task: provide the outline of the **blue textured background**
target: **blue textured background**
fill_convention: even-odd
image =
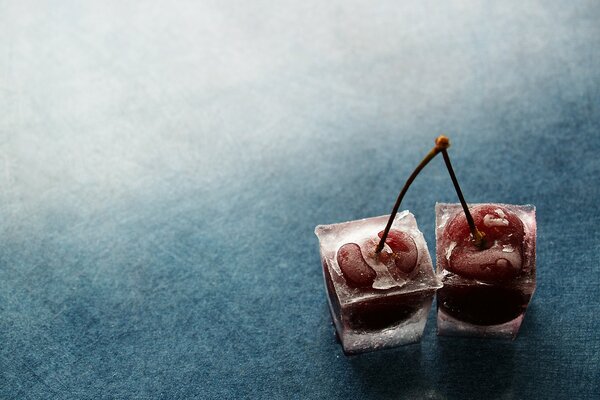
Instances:
[[[58,2],[0,1],[0,399],[124,398],[414,398],[600,398],[600,250],[600,3],[593,1],[496,2],[222,1],[182,2]],[[469,202],[535,203],[538,211],[538,289],[516,342],[437,338],[432,312],[422,344],[346,359],[334,339],[323,288],[314,226],[388,213],[404,180],[441,132],[452,138],[451,157]],[[414,212],[434,254],[434,203],[457,200],[441,160],[436,159],[410,189],[404,206]]]

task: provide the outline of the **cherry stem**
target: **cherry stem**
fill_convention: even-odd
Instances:
[[[445,136],[442,135],[435,139],[435,146],[431,150],[419,164],[407,180],[398,197],[389,218],[381,239],[376,249],[376,254],[380,253],[384,246],[387,237],[395,217],[398,211],[403,198],[409,187],[420,172],[439,152],[444,152],[450,146],[449,139]]]
[[[461,190],[457,179],[455,174],[448,154],[445,148],[441,150],[444,160],[445,164],[449,173],[459,199],[465,214],[468,224],[476,246],[482,248],[485,246],[484,233],[479,231],[475,225],[474,221],[468,207]]]

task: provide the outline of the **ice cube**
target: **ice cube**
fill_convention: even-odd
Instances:
[[[505,338],[516,338],[528,305],[535,290],[536,280],[535,254],[536,232],[535,207],[529,205],[487,204],[473,204],[468,207],[478,229],[485,234],[485,247],[475,247],[461,204],[437,203],[436,208],[436,273],[444,287],[437,292],[438,316],[438,335],[479,336]]]
[[[380,236],[386,225],[389,215],[330,225],[317,225],[315,232],[319,240],[325,285],[332,318],[345,353],[352,354],[417,342],[421,338],[434,293],[440,284],[433,271],[431,259],[423,235],[418,229],[415,218],[407,210],[396,215],[384,247],[379,254],[375,252]]]

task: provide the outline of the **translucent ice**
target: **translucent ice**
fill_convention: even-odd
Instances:
[[[535,253],[536,231],[535,210],[534,206],[522,206],[502,204],[474,204],[469,207],[476,225],[485,235],[485,244],[483,248],[475,247],[461,204],[436,204],[436,246],[437,262],[436,271],[444,286],[438,292],[438,334],[514,338],[517,334],[528,304],[535,289]]]
[[[318,225],[315,232],[319,239],[324,278],[332,317],[345,352],[349,354],[412,343],[420,339],[435,290],[440,286],[433,272],[431,261],[423,235],[418,229],[413,215],[405,211],[396,216],[383,249],[378,255],[375,251],[389,216],[384,216],[330,225]]]

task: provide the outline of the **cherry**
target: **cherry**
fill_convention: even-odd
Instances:
[[[337,251],[337,261],[348,285],[355,288],[361,288],[372,287],[374,281],[376,277],[375,271],[367,264],[362,255],[361,250],[359,245],[355,243],[346,243]]]
[[[448,222],[443,234],[442,244],[447,262],[444,268],[461,276],[488,282],[496,282],[512,279],[520,273],[523,263],[523,254],[524,226],[519,217],[505,208],[494,204],[487,204],[474,207],[470,210],[477,229],[484,234],[483,243],[478,247],[473,239],[469,225],[463,213],[458,214]]]
[[[414,270],[417,264],[418,253],[416,244],[411,236],[399,230],[390,230],[385,241],[385,242],[392,250],[395,267],[407,275]],[[379,238],[383,238],[384,230],[378,233]]]
[[[347,243],[340,247],[337,253],[337,262],[345,278],[348,285],[355,288],[363,288],[372,287],[377,274],[370,265],[366,262],[364,257],[370,258],[386,265],[389,272],[397,281],[406,279],[406,275],[411,273],[415,269],[418,259],[418,252],[416,244],[412,237],[406,233],[396,229],[389,231],[385,242],[391,248],[392,252],[387,251],[378,253],[375,252],[376,242],[373,238],[361,241],[363,248],[361,252],[361,245],[354,243]],[[379,238],[383,237],[384,231],[378,233]]]
[[[432,292],[415,292],[382,297],[371,299],[367,302],[359,302],[351,304],[344,319],[344,324],[353,330],[368,331],[378,331],[395,326],[410,318],[422,308],[424,301],[431,298]]]
[[[455,286],[450,286],[446,285],[437,292],[437,297],[438,307],[453,317],[465,322],[485,326],[501,324],[513,320],[524,312],[531,297],[518,289],[496,286],[465,285]]]

